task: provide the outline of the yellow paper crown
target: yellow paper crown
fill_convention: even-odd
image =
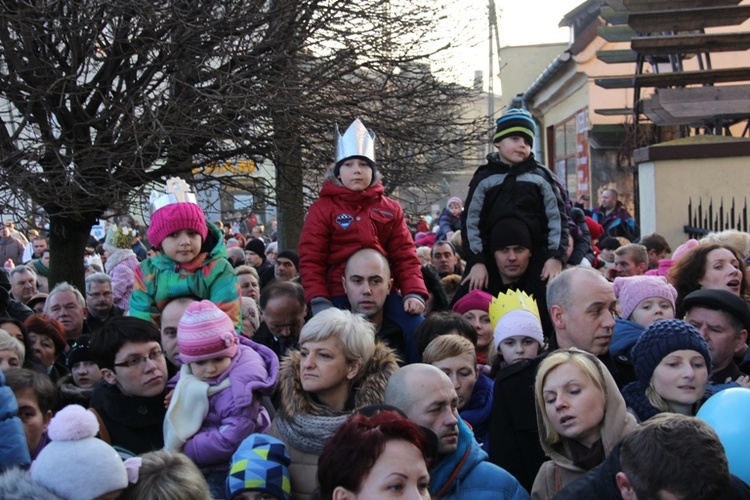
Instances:
[[[493,297],[489,309],[490,320],[494,329],[501,318],[506,314],[514,310],[525,310],[531,312],[538,318],[540,318],[538,307],[534,298],[523,291],[508,290],[507,294],[500,292],[497,297]]]

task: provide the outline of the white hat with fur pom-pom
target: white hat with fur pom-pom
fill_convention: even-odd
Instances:
[[[31,466],[30,472],[33,480],[62,497],[69,499],[93,499],[105,494],[126,488],[128,484],[127,472],[122,460],[114,448],[96,437],[99,427],[96,417],[80,405],[69,405],[58,412],[51,420],[48,430],[48,436],[52,441],[45,446]]]

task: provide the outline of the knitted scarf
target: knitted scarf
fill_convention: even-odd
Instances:
[[[286,442],[292,447],[306,453],[321,454],[327,441],[340,425],[349,417],[349,413],[337,416],[329,416],[305,414],[292,415],[286,418],[280,416],[276,419],[277,427],[282,438]]]
[[[49,273],[49,268],[46,266],[42,264],[40,260],[35,260],[34,262],[33,260],[33,265],[37,274],[47,277],[48,277]]]
[[[646,394],[646,390],[648,386],[638,381],[634,381],[626,385],[622,390],[622,394],[628,407],[632,409],[636,414],[639,421],[643,422],[662,412],[662,411],[655,407],[650,403]]]

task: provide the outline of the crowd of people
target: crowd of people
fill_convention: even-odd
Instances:
[[[85,291],[63,282],[48,286],[49,250],[43,233],[20,234],[11,223],[4,224],[0,247],[6,271],[0,274],[0,498],[126,499],[291,498],[536,498],[750,498],[749,478],[729,460],[718,432],[698,417],[703,403],[720,393],[750,397],[750,328],[745,261],[750,255],[750,234],[729,231],[686,242],[674,251],[658,233],[638,237],[637,227],[612,188],[602,191],[600,206],[590,210],[572,203],[557,176],[533,158],[534,124],[529,113],[512,109],[498,119],[493,141],[497,149],[473,176],[466,199],[450,197],[433,227],[410,228],[399,202],[386,197],[375,159],[374,135],[358,119],[338,138],[335,162],[307,216],[298,248],[280,248],[256,218],[242,226],[208,221],[185,181],[169,178],[163,194],[152,197],[147,231],[116,220],[107,230],[97,258],[86,264]],[[726,419],[746,418],[727,409]]]

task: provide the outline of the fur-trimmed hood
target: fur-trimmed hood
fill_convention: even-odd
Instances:
[[[315,401],[313,397],[302,388],[300,372],[300,351],[292,350],[287,357],[283,359],[279,373],[280,403],[279,413],[282,417],[302,414],[320,416],[338,416],[349,412],[338,412]],[[355,384],[353,388],[354,404],[352,410],[357,410],[366,406],[383,403],[385,388],[390,377],[398,368],[396,353],[383,343],[377,341],[374,355],[364,368],[364,375]]]

